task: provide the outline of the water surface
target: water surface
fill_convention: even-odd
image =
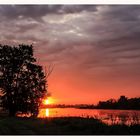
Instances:
[[[135,124],[140,124],[140,111],[134,110],[114,110],[96,109],[85,109],[67,108],[51,108],[47,109],[48,108],[44,109],[40,109],[39,115],[38,116],[39,118],[52,117],[85,117],[85,118],[89,117],[93,117],[99,119],[108,124],[128,124],[126,125]]]

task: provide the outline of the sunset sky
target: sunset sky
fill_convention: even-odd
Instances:
[[[34,6],[25,5],[21,6],[9,5],[0,5],[0,43],[5,44],[18,44],[20,43],[33,44],[38,63],[43,66],[54,65],[54,70],[48,79],[49,91],[52,95],[52,102],[56,103],[75,104],[84,103],[95,104],[100,100],[105,100],[111,98],[117,99],[120,95],[125,95],[128,97],[140,97],[140,6],[136,5],[117,5],[113,6],[109,5],[38,5]]]

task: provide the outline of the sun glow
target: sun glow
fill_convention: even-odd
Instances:
[[[48,97],[43,99],[43,104],[46,105],[50,105],[56,103],[56,100],[55,99],[51,97]]]
[[[49,100],[47,99],[45,99],[44,102],[45,106],[46,105],[50,104]]]

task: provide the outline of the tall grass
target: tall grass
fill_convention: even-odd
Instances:
[[[91,118],[72,117],[68,117],[48,118],[41,119],[37,118],[18,118],[20,117],[15,118],[5,117],[1,117],[0,120],[0,134],[7,135],[140,135],[140,125],[136,124],[135,124],[128,126],[124,124],[118,124],[108,125],[104,123],[97,119]]]

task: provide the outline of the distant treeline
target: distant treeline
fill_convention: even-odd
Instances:
[[[140,110],[140,97],[138,98],[128,98],[125,96],[120,96],[120,98],[116,100],[114,99],[110,99],[106,101],[100,101],[96,104],[98,105],[90,104],[83,104],[69,105],[61,104],[51,105],[47,105],[41,107],[47,108],[45,107],[52,108],[73,108],[88,109],[122,109],[131,110],[129,109],[136,110]]]
[[[135,110],[140,110],[140,97],[138,98],[128,98],[125,96],[120,96],[120,98],[116,100],[114,99],[110,99],[106,101],[99,101],[97,105],[82,105],[77,108],[89,109],[93,109],[91,108],[96,109],[121,109],[132,110],[130,109]]]
[[[140,110],[140,97],[138,98],[128,98],[124,96],[119,96],[121,97],[117,100],[113,99],[110,99],[106,101],[99,101],[99,102],[96,107],[96,108],[105,109],[131,109]]]

